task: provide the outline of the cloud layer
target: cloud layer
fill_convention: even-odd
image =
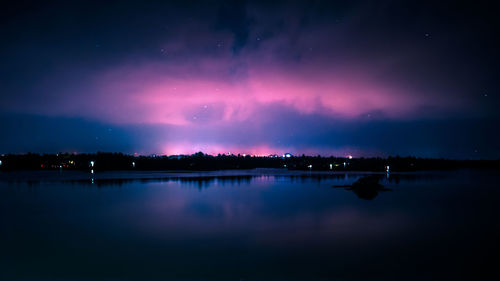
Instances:
[[[323,2],[257,2],[162,4],[138,4],[126,1],[120,5],[106,4],[97,12],[91,3],[82,6],[65,4],[42,6],[36,13],[16,6],[4,19],[9,24],[4,37],[11,38],[2,47],[0,111],[9,116],[40,116],[100,124],[110,128],[125,128],[129,137],[144,128],[149,137],[131,145],[129,150],[156,151],[160,153],[186,153],[201,150],[213,153],[230,151],[263,154],[278,150],[311,153],[344,153],[347,149],[365,155],[381,153],[388,149],[380,136],[374,136],[375,146],[356,141],[356,135],[366,136],[377,130],[388,133],[394,124],[442,124],[459,120],[494,120],[498,118],[495,108],[498,98],[490,67],[496,61],[488,56],[492,42],[488,41],[491,19],[484,11],[457,6],[453,14],[449,14],[447,6],[428,3],[401,5],[390,1],[376,4],[361,1],[348,4]],[[462,23],[459,16],[467,10],[472,18]],[[414,147],[415,154],[427,149]],[[471,152],[479,144],[469,143]],[[484,44],[470,45],[471,39]]]

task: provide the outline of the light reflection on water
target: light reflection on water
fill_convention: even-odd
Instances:
[[[381,192],[372,200],[361,200],[351,191],[331,187],[353,183],[362,174],[294,173],[267,171],[251,171],[166,174],[157,172],[136,174],[111,173],[89,177],[74,173],[57,179],[54,175],[33,176],[27,181],[5,174],[0,176],[1,233],[1,280],[44,280],[48,279],[77,280],[347,280],[494,279],[492,263],[498,229],[497,183],[500,177],[497,173],[468,171],[433,173],[382,175],[381,183],[392,191]]]

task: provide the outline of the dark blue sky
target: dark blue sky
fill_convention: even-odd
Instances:
[[[404,155],[459,158],[500,158],[498,122],[498,23],[492,4],[485,2],[462,3],[453,1],[234,1],[188,1],[184,3],[139,1],[16,1],[4,5],[0,12],[0,132],[0,153],[118,151],[127,153],[156,154],[192,153],[200,150],[210,153],[238,153],[259,154],[280,153],[369,156]]]

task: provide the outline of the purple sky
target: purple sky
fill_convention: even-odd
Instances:
[[[471,6],[449,3],[382,1],[335,3],[331,1],[277,2],[200,2],[184,4],[121,1],[108,3],[70,2],[12,4],[2,12],[2,65],[0,69],[0,129],[4,132],[0,138],[0,152],[117,151],[146,154],[175,154],[196,152],[265,154],[280,153],[369,156],[390,154],[461,158],[500,158],[496,128],[498,97],[497,42],[494,28],[496,19],[488,6],[479,2]]]

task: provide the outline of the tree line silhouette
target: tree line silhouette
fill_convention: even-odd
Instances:
[[[232,169],[281,168],[292,170],[337,171],[386,171],[389,165],[389,171],[409,171],[455,169],[466,168],[489,169],[500,169],[500,160],[460,160],[421,158],[415,157],[357,158],[310,156],[305,155],[288,157],[268,156],[233,155],[221,154],[214,156],[200,152],[190,155],[158,156],[137,156],[120,153],[112,153],[98,152],[91,154],[72,154],[68,153],[46,154],[29,153],[25,154],[8,154],[0,156],[0,170],[53,170],[57,169],[74,170],[94,170],[98,171],[107,170],[193,170],[202,171]]]

